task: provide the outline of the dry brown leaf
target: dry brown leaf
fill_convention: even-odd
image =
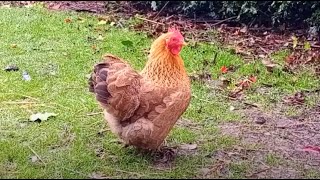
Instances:
[[[193,150],[197,148],[197,144],[184,144],[180,146],[181,149],[188,150]]]
[[[280,66],[276,64],[271,61],[270,59],[266,58],[264,59],[262,59],[262,63],[267,69],[267,71],[271,72],[275,69],[273,68],[276,68]]]
[[[57,10],[60,9],[61,5],[62,4],[55,4],[51,6],[50,5],[49,9]]]
[[[98,19],[100,21],[104,21],[108,22],[112,20],[111,19],[110,16],[99,16]]]
[[[298,92],[296,93],[292,96],[290,96],[286,97],[282,100],[286,103],[290,105],[300,105],[304,103],[305,101],[305,96],[302,92]]]
[[[246,34],[248,30],[247,26],[243,26],[245,27],[241,28],[239,32],[244,33],[242,34]]]
[[[295,60],[295,56],[292,54],[290,55],[285,58],[286,63],[288,64],[292,64]]]
[[[67,18],[63,21],[65,21],[65,23],[71,23],[73,21],[69,18]]]
[[[94,172],[88,176],[90,177],[88,178],[95,179],[109,179],[110,177],[105,176],[103,173],[99,172]]]

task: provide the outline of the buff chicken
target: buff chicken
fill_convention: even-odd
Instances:
[[[169,28],[168,32],[161,35],[152,43],[147,63],[142,71],[138,72],[122,59],[114,55],[109,54],[103,55],[103,61],[95,65],[89,81],[89,90],[94,93],[97,101],[103,110],[104,116],[112,132],[116,134],[126,145],[131,145],[141,149],[154,150],[159,149],[176,122],[186,110],[190,103],[191,95],[190,81],[185,68],[183,59],[180,55],[182,48],[186,44],[182,35],[176,28]]]

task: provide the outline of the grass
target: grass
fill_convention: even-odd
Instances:
[[[193,82],[192,89],[194,97],[189,108],[182,117],[203,125],[201,130],[193,130],[189,127],[175,126],[168,138],[169,145],[175,145],[183,143],[198,143],[198,153],[178,156],[173,168],[156,170],[148,156],[139,154],[132,148],[125,149],[115,142],[116,138],[109,130],[101,136],[97,135],[98,131],[107,127],[101,115],[87,116],[88,113],[101,111],[98,106],[92,94],[88,92],[87,80],[86,75],[90,73],[94,64],[100,61],[102,55],[107,52],[117,55],[127,60],[136,70],[142,70],[147,57],[143,50],[149,48],[152,39],[147,38],[145,33],[134,32],[126,28],[121,29],[108,25],[98,25],[98,19],[94,16],[82,13],[68,12],[51,12],[42,8],[0,8],[0,63],[3,68],[10,64],[16,64],[21,70],[17,72],[10,72],[0,71],[0,124],[0,178],[86,178],[94,172],[102,172],[106,177],[125,178],[190,178],[198,176],[200,168],[208,165],[211,161],[206,155],[218,149],[230,147],[238,143],[234,138],[222,135],[216,127],[218,123],[237,121],[242,120],[242,115],[228,109],[234,103],[229,101],[219,92],[213,90],[207,85],[197,82]],[[241,67],[234,72],[226,75],[235,82],[242,78],[255,73],[259,79],[253,88],[258,88],[263,83],[274,83],[274,88],[266,95],[248,91],[247,98],[255,102],[265,103],[274,100],[279,101],[278,92],[285,93],[292,93],[300,89],[313,89],[319,84],[319,80],[305,70],[297,76],[290,75],[283,72],[268,73],[260,62],[244,64],[241,58],[222,50],[216,46],[207,44],[201,44],[197,47],[186,47],[182,53],[186,67],[189,73],[202,71],[204,60],[211,60],[215,51],[219,53],[216,64],[209,69],[213,76],[218,79],[219,70],[222,65],[236,65]],[[41,123],[27,121],[30,115],[38,112],[55,112],[57,116]],[[243,177],[250,164],[233,164],[230,170],[230,177]],[[27,71],[33,79],[28,82],[22,80],[22,71]],[[133,47],[126,47],[121,42],[126,40],[133,41]],[[43,161],[32,162],[30,157],[35,156],[35,152]],[[65,23],[66,18],[71,19],[71,23]],[[30,102],[22,104],[13,104],[16,102]],[[104,39],[97,40],[100,34]],[[78,18],[83,18],[84,22]]]

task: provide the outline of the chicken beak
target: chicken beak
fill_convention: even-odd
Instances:
[[[184,40],[182,44],[183,46],[187,46],[188,45]]]

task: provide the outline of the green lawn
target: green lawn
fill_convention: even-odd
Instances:
[[[141,70],[146,62],[146,54],[143,49],[149,49],[152,39],[147,38],[146,34],[132,31],[126,28],[118,28],[108,25],[99,25],[97,17],[91,15],[72,12],[53,12],[40,8],[0,8],[0,64],[2,69],[11,64],[15,64],[21,69],[16,72],[10,72],[0,71],[0,178],[88,178],[93,172],[100,172],[107,177],[122,178],[130,177],[135,178],[183,178],[202,177],[198,170],[215,162],[206,156],[216,150],[231,147],[239,142],[234,138],[221,135],[217,127],[219,123],[243,120],[241,114],[234,111],[229,111],[229,107],[235,103],[226,99],[227,92],[222,92],[212,89],[209,85],[193,82],[192,88],[193,94],[192,102],[183,118],[197,124],[197,129],[184,125],[176,125],[167,140],[170,147],[186,143],[198,144],[197,152],[178,155],[171,168],[157,169],[153,164],[150,156],[138,154],[133,148],[124,148],[116,142],[117,139],[109,130],[98,136],[98,131],[108,128],[101,114],[87,115],[101,111],[93,95],[88,92],[87,77],[95,63],[101,60],[101,56],[105,53],[112,53],[127,60],[136,70]],[[267,110],[271,102],[280,100],[279,94],[289,94],[301,89],[312,89],[319,86],[319,81],[309,70],[303,70],[297,75],[291,75],[281,71],[269,73],[258,60],[254,63],[246,64],[238,57],[213,45],[200,43],[198,47],[187,47],[183,49],[182,55],[189,73],[201,71],[205,60],[212,60],[214,53],[218,52],[217,60],[215,65],[210,66],[209,70],[215,80],[219,77],[221,65],[235,65],[240,67],[234,72],[229,73],[224,76],[232,79],[232,84],[249,75],[255,74],[258,80],[246,94],[249,102],[262,104]],[[243,163],[230,166],[229,172],[225,177],[243,177],[251,165]],[[30,115],[39,112],[54,112],[57,116],[41,123],[27,121]],[[268,96],[262,95],[253,91],[263,83],[272,83],[274,87]],[[30,75],[32,80],[28,82],[22,80],[22,73],[25,69]],[[120,42],[128,40],[133,41],[133,47],[126,47]],[[42,159],[32,162],[31,157],[36,154]],[[70,24],[65,22],[65,18],[71,18]],[[99,41],[99,34],[105,39]]]

